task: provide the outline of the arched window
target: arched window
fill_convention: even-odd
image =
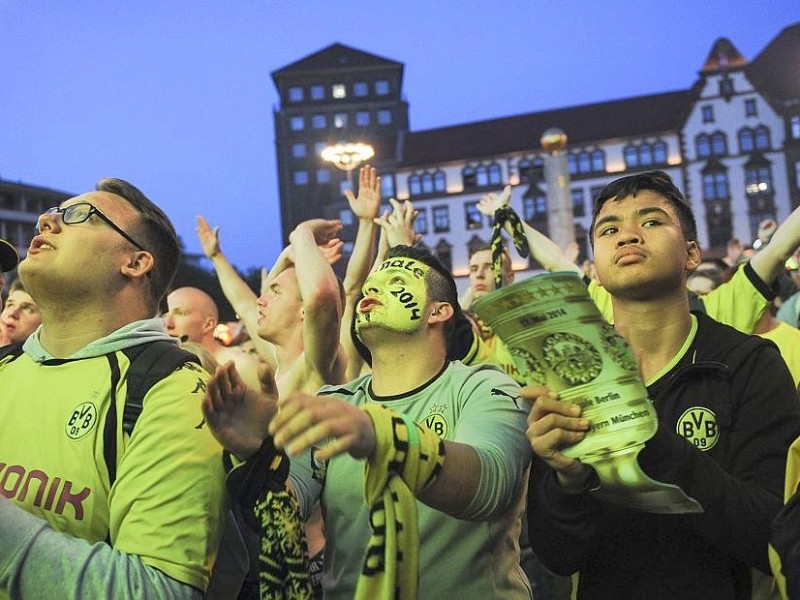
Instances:
[[[408,183],[409,191],[410,195],[414,196],[422,194],[422,188],[420,178],[418,175],[411,175],[408,179]]]
[[[768,150],[771,148],[770,133],[769,129],[765,126],[761,125],[755,129],[755,145],[757,150]]]
[[[591,172],[591,160],[590,156],[588,152],[581,152],[578,156],[578,172],[582,174]]]
[[[606,168],[605,165],[605,154],[602,150],[598,149],[593,151],[591,155],[592,165],[592,172],[604,172]]]
[[[715,132],[711,137],[711,151],[714,156],[722,156],[727,155],[727,139],[724,133],[720,132]]]
[[[434,175],[433,181],[434,191],[437,192],[442,192],[446,191],[446,180],[445,173],[441,171],[437,171]]]
[[[489,180],[487,168],[482,165],[476,168],[476,183],[478,187],[485,187],[489,184]]]
[[[639,159],[640,165],[644,166],[648,166],[652,164],[653,160],[651,148],[648,144],[642,144],[639,149]]]
[[[625,164],[627,168],[632,168],[638,166],[638,153],[636,147],[632,145],[628,145],[624,148],[623,152]]]
[[[492,164],[489,168],[488,176],[490,185],[500,185],[502,182],[502,170],[499,164]]]
[[[748,128],[742,128],[738,133],[740,153],[749,153],[753,151],[755,147],[754,136],[753,131]]]
[[[470,189],[476,187],[477,183],[476,178],[476,173],[474,168],[470,167],[467,167],[462,170],[462,175],[463,185],[465,189]]]
[[[568,170],[570,175],[574,175],[577,174],[577,163],[575,155],[573,153],[569,153],[567,156]]]
[[[711,152],[711,148],[709,136],[706,134],[701,134],[697,136],[695,143],[696,145],[696,153],[698,158],[706,158],[710,156]]]
[[[422,187],[422,193],[426,194],[430,194],[434,192],[433,179],[433,175],[428,173],[423,174],[421,179]]]
[[[666,142],[660,141],[653,144],[653,162],[656,164],[667,164],[667,147]]]

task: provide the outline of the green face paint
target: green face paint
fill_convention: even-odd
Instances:
[[[430,267],[413,259],[399,257],[386,260],[368,277],[363,286],[362,290],[365,297],[359,304],[356,311],[356,332],[360,335],[363,330],[370,327],[378,327],[402,333],[414,333],[424,321],[424,310],[427,300],[427,287],[425,279]]]

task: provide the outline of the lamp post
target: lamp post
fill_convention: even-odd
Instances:
[[[349,142],[347,143],[338,143],[324,148],[321,153],[321,158],[326,161],[332,163],[338,168],[347,172],[347,178],[351,190],[353,186],[352,175],[352,171],[375,154],[374,149],[371,145],[360,142]]]
[[[544,158],[544,173],[547,186],[548,220],[549,237],[563,250],[575,240],[572,202],[569,187],[569,174],[566,157],[563,151],[567,144],[567,136],[561,129],[554,127],[545,131],[540,138],[540,144],[547,153]]]

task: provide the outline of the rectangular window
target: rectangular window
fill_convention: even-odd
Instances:
[[[330,172],[328,169],[321,169],[316,171],[316,179],[318,184],[325,184],[329,183],[331,179]]]
[[[390,173],[386,173],[380,176],[381,190],[381,198],[384,199],[393,197],[395,195],[394,176]]]
[[[384,96],[389,94],[389,82],[386,80],[379,80],[375,82],[375,93],[380,96]]]
[[[481,228],[483,224],[483,216],[477,207],[477,202],[467,202],[465,205],[465,217],[467,229],[472,230]]]
[[[347,179],[343,179],[339,181],[339,185],[340,195],[344,195],[346,191],[351,190],[351,186],[348,180]]]
[[[318,115],[312,115],[312,127],[315,129],[325,129],[327,122],[325,115]]]
[[[378,124],[385,125],[392,123],[391,110],[378,110],[377,113],[377,120]]]
[[[794,165],[795,171],[795,184],[796,188],[800,189],[800,161],[796,161]]]
[[[318,142],[314,143],[314,152],[315,156],[320,157],[321,157],[322,152],[327,146],[328,145],[324,142]]]
[[[353,92],[355,96],[360,97],[364,97],[368,95],[368,86],[366,82],[355,82],[353,86]]]
[[[439,233],[448,232],[450,229],[449,214],[449,210],[447,206],[438,206],[432,208],[433,215],[433,233]]]
[[[302,87],[294,86],[289,88],[289,102],[299,102],[303,101],[304,97],[304,91]]]
[[[370,124],[370,113],[367,111],[358,111],[356,114],[356,125],[361,126],[366,126]]]
[[[423,235],[428,233],[428,220],[427,213],[426,209],[422,208],[423,209],[418,209],[416,217],[414,222],[415,232]]]
[[[334,116],[334,128],[343,128],[347,125],[348,121],[348,117],[347,113],[336,113]]]
[[[344,84],[334,84],[331,89],[332,97],[335,99],[342,99],[346,97],[346,88]]]
[[[303,116],[296,116],[290,118],[290,127],[292,131],[302,131],[305,127],[305,122]]]
[[[303,158],[307,156],[307,147],[305,143],[296,143],[292,145],[292,156],[295,158]]]
[[[702,119],[703,123],[710,123],[714,122],[714,107],[711,105],[705,105],[701,107],[702,115]]]
[[[353,216],[353,212],[348,208],[346,209],[341,209],[339,212],[339,219],[342,223],[343,226],[347,226],[352,225],[354,221]]]
[[[728,190],[727,175],[723,172],[711,173],[703,175],[703,196],[705,201],[728,199],[729,195]]]
[[[748,117],[753,116],[757,116],[757,107],[755,99],[748,99],[744,101],[745,112],[745,116]]]
[[[584,192],[583,188],[576,188],[571,190],[572,201],[573,205],[573,216],[578,217],[585,216],[585,201]]]
[[[295,171],[293,176],[295,185],[308,185],[308,172],[304,170]]]
[[[790,125],[791,135],[793,139],[800,139],[800,115],[796,115],[791,117],[790,121]]]
[[[325,90],[324,86],[320,85],[311,86],[310,90],[311,100],[323,100],[325,97]]]

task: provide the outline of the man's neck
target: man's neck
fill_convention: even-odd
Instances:
[[[70,356],[82,348],[93,342],[106,336],[124,326],[135,321],[147,318],[141,311],[127,311],[107,306],[97,311],[85,306],[77,310],[60,309],[49,309],[40,305],[43,323],[39,339],[42,347],[55,357],[62,358]]]
[[[434,378],[441,371],[446,359],[446,354],[444,348],[431,347],[429,343],[421,344],[388,344],[375,348],[370,348],[372,355],[372,389],[378,396],[393,396],[408,392],[417,388]]]
[[[636,359],[640,373],[646,382],[674,358],[685,342],[692,325],[686,294],[684,293],[655,301],[634,301],[612,297],[615,327],[629,345]]]

